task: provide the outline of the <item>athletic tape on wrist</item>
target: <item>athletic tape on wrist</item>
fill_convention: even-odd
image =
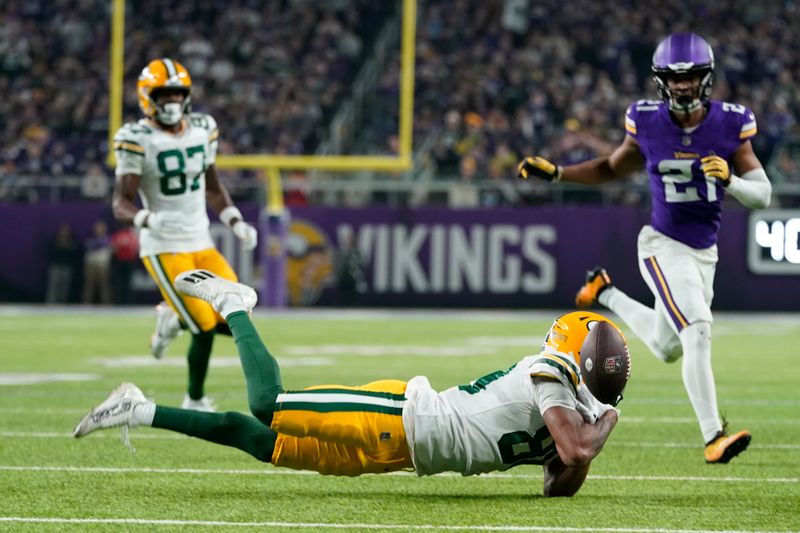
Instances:
[[[138,228],[142,228],[147,218],[151,213],[148,209],[140,209],[135,215],[133,219],[133,225]]]
[[[231,228],[231,221],[236,218],[243,220],[243,216],[236,206],[228,206],[221,211],[219,215],[220,220],[227,226]]]

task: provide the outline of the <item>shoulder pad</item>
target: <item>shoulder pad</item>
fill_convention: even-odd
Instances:
[[[114,137],[115,141],[127,140],[136,142],[140,142],[142,138],[151,134],[154,132],[153,128],[147,124],[143,119],[142,121],[126,123],[119,128]]]
[[[138,155],[144,155],[147,142],[147,137],[152,134],[154,130],[143,121],[139,122],[133,122],[124,124],[116,133],[113,142],[113,149],[122,151]]]
[[[636,109],[636,111],[657,111],[662,103],[660,100],[639,100],[631,107]]]
[[[751,138],[757,133],[757,126],[754,113],[744,105],[726,102],[719,102],[726,121],[731,120],[737,130],[738,138],[744,140]]]
[[[544,377],[556,380],[560,382],[572,390],[573,394],[577,394],[577,389],[581,379],[580,370],[578,366],[573,359],[553,351],[547,351],[535,356],[529,367],[529,372],[532,377]]]
[[[210,133],[215,132],[218,128],[217,124],[214,118],[209,114],[197,112],[193,112],[188,115],[188,119],[193,127],[198,127],[204,129]]]
[[[638,132],[637,133],[636,116],[637,115],[636,106],[638,104],[632,104],[627,108],[625,116],[625,129],[630,135],[636,136]]]

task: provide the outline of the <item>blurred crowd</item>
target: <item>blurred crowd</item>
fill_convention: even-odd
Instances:
[[[651,58],[656,45],[664,36],[677,31],[694,31],[704,36],[715,50],[716,76],[712,98],[742,103],[755,111],[760,133],[753,141],[755,151],[765,166],[783,140],[796,131],[800,111],[800,92],[797,84],[800,73],[800,43],[793,29],[800,26],[800,6],[794,1],[752,2],[745,0],[665,0],[656,4],[635,0],[613,2],[589,0],[500,0],[475,3],[467,0],[440,0],[424,3],[418,27],[416,114],[438,117],[439,134],[433,153],[439,176],[456,176],[462,181],[510,179],[515,175],[515,166],[521,156],[538,153],[565,165],[610,153],[624,136],[623,119],[626,107],[638,99],[657,99],[655,85],[651,78]]]
[[[192,98],[195,110],[211,112],[221,126],[221,153],[309,154],[315,149],[383,20],[395,11],[393,4],[366,0],[293,0],[277,1],[243,0],[183,2],[179,0],[137,0],[126,5],[124,121],[136,120],[140,115],[134,86],[140,70],[153,58],[167,56],[180,60],[188,69],[194,81]],[[0,10],[0,90],[5,97],[0,102],[0,178],[7,182],[20,175],[66,176],[73,175],[111,176],[104,164],[107,152],[110,15],[110,0],[6,0]]]
[[[573,163],[607,153],[622,140],[624,110],[632,101],[657,97],[649,66],[656,43],[670,32],[696,31],[713,46],[717,62],[713,97],[743,104],[755,111],[760,130],[753,147],[764,164],[796,129],[800,108],[800,43],[793,31],[800,26],[800,6],[793,0],[754,2],[747,0],[664,0],[656,6],[644,0],[483,0],[419,0],[416,51],[415,140],[434,138],[430,159],[438,176],[469,182],[511,181],[520,156],[536,152],[561,163]],[[150,58],[168,54],[184,63],[194,79],[194,109],[212,112],[220,125],[222,153],[312,154],[327,133],[326,123],[337,109],[381,26],[397,10],[397,3],[362,0],[213,1],[141,0],[127,3],[124,120],[139,116],[134,88],[137,74]],[[0,15],[0,89],[6,97],[0,101],[0,192],[17,175],[88,175],[109,179],[110,171],[105,167],[108,101],[110,2],[106,0],[5,0]],[[373,144],[363,149],[371,153],[392,153],[397,147],[398,61],[390,56],[376,87],[361,135]],[[781,179],[800,180],[788,158]],[[237,180],[254,179],[248,173],[227,173],[235,193]],[[547,189],[529,192],[546,200]]]

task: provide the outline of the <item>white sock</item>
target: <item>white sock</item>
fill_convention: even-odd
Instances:
[[[217,308],[220,315],[227,320],[227,317],[234,312],[241,311],[248,311],[242,299],[238,294],[230,293],[226,293],[219,296],[221,300],[216,302],[214,307]]]
[[[153,401],[146,401],[135,405],[133,409],[133,413],[132,417],[134,424],[130,425],[147,426],[152,426],[156,405]]]
[[[660,360],[665,362],[671,359],[657,344],[654,336],[656,321],[656,311],[631,298],[617,288],[612,286],[603,291],[598,298],[598,302],[618,315],[642,342],[646,344],[652,353]]]
[[[168,318],[167,327],[170,334],[175,334],[180,331],[180,320],[177,314],[173,314]]]
[[[680,338],[684,353],[682,368],[683,382],[697,417],[705,443],[709,441],[722,429],[717,406],[715,385],[711,363],[711,327],[709,322],[698,322],[688,326],[681,331]]]

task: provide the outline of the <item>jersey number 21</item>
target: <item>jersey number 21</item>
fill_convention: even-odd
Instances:
[[[694,202],[702,199],[698,192],[698,187],[692,186],[687,186],[682,190],[678,190],[678,185],[683,185],[691,182],[693,177],[692,172],[693,159],[666,159],[659,162],[658,171],[661,176],[665,191],[665,198],[667,202],[672,203]],[[706,200],[710,202],[714,202],[718,200],[717,192],[716,179],[705,177],[706,193]]]

